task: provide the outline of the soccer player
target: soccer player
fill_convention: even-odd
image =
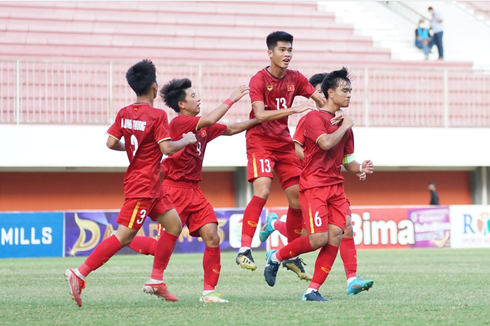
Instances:
[[[347,280],[347,294],[356,294],[362,291],[364,284],[372,280],[361,281],[357,276],[357,252],[355,246],[353,228],[351,222],[350,202],[346,197],[346,226],[345,231],[342,237],[341,244],[339,251],[343,262]],[[263,243],[273,231],[277,229],[280,233],[284,235],[281,231],[285,229],[284,222],[278,220],[277,214],[273,213],[268,215],[266,222],[259,235]],[[302,163],[304,158],[305,126],[306,114],[299,121],[294,134],[293,139],[295,143],[295,150]],[[350,162],[344,161],[343,164],[348,172],[356,173],[356,174],[362,182],[366,179],[366,173],[355,167],[359,166],[365,166],[365,170],[372,174],[373,169],[373,165],[371,161],[367,160],[361,165],[352,158]],[[318,92],[322,95],[321,85],[327,73],[320,73],[312,76],[309,80],[310,84],[315,87]]]
[[[196,144],[167,157],[162,163],[162,168],[164,176],[163,187],[164,191],[168,193],[176,208],[183,225],[187,224],[191,236],[202,237],[205,244],[205,249],[203,257],[204,279],[203,294],[199,301],[206,302],[228,302],[215,291],[221,269],[220,258],[220,239],[218,233],[218,222],[212,207],[203,195],[202,191],[198,184],[202,179],[202,165],[207,144],[214,139],[221,135],[233,135],[243,131],[257,124],[256,119],[235,123],[228,126],[217,123],[230,108],[236,102],[249,92],[249,88],[245,85],[238,87],[224,103],[205,116],[199,117],[201,100],[192,87],[191,80],[186,79],[174,79],[162,87],[160,95],[166,104],[179,114],[170,123],[170,135],[173,140],[182,138],[182,134],[190,132],[196,135],[197,140]],[[143,253],[152,254],[155,240],[150,237],[136,237],[130,246],[133,250]]]
[[[119,226],[117,232],[100,243],[78,269],[66,269],[65,276],[69,284],[71,295],[78,305],[82,306],[81,293],[85,286],[85,278],[93,271],[97,269],[105,263],[123,247],[129,245],[147,216],[161,224],[165,229],[155,247],[155,256],[150,280],[143,287],[143,291],[169,301],[177,301],[176,297],[168,291],[167,287],[163,280],[163,273],[167,265],[179,234],[182,228],[179,216],[168,196],[161,188],[159,179],[162,153],[167,155],[175,153],[188,145],[196,143],[196,136],[191,132],[184,134],[182,138],[177,141],[171,141],[168,129],[168,121],[166,112],[153,107],[153,101],[158,92],[155,65],[149,60],[143,60],[129,68],[126,74],[126,80],[137,96],[136,102],[125,107],[118,112],[114,123],[108,130],[107,146],[111,149],[119,151],[126,151],[130,163],[124,179],[124,189],[125,201],[117,219]]]
[[[309,112],[305,121],[305,143],[304,162],[305,166],[301,174],[300,183],[300,201],[304,219],[309,236],[300,238],[290,243],[278,251],[272,250],[267,253],[267,264],[264,271],[266,281],[270,286],[274,286],[280,262],[290,257],[321,248],[320,252],[316,260],[313,278],[302,299],[304,301],[328,301],[319,294],[319,289],[326,279],[337,255],[346,223],[346,200],[343,185],[343,179],[340,168],[343,162],[353,163],[354,143],[352,129],[354,122],[351,117],[345,118],[340,126],[332,125],[331,119],[340,108],[349,106],[352,89],[346,68],[328,73],[323,81],[321,88],[327,100],[325,106],[318,111]],[[363,164],[355,163],[358,171],[367,169],[364,161]],[[372,286],[373,281],[363,284],[362,290],[367,290]]]
[[[283,31],[277,31],[268,35],[266,40],[270,61],[270,65],[256,73],[250,80],[250,96],[252,104],[251,118],[256,118],[260,123],[246,132],[248,181],[253,184],[254,195],[244,211],[241,239],[241,246],[235,262],[245,269],[253,270],[257,268],[251,253],[251,245],[261,212],[268,198],[274,173],[277,177],[287,198],[289,206],[287,216],[288,241],[292,241],[301,236],[303,222],[299,203],[298,190],[299,176],[301,171],[300,162],[294,151],[294,145],[288,127],[288,117],[293,114],[303,112],[313,108],[306,102],[298,107],[291,107],[296,96],[302,96],[313,99],[319,106],[323,106],[324,99],[300,72],[288,69],[293,53],[293,36]],[[283,263],[290,269],[297,273],[301,280],[306,276],[301,260],[296,257],[291,257]]]

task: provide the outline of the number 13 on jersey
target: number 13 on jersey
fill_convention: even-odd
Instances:
[[[280,98],[276,98],[276,106],[278,110],[285,109],[287,109],[287,106],[286,99],[282,97]]]

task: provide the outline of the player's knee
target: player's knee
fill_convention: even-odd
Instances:
[[[261,198],[265,200],[269,200],[268,199],[270,193],[270,189],[266,187],[259,187],[261,188],[254,189],[254,196],[260,197]]]
[[[168,233],[176,236],[180,235],[180,234],[182,230],[182,226],[179,219],[178,223],[177,221],[170,223],[166,223],[166,225],[164,227],[166,232]]]
[[[214,234],[210,234],[208,237],[204,238],[203,239],[205,243],[206,247],[214,248],[219,247],[219,244],[220,240],[219,236],[216,231]]]
[[[343,235],[344,238],[353,238],[353,230],[352,223],[351,225],[350,223],[346,225],[345,231]]]
[[[323,232],[313,235],[311,235],[309,236],[310,244],[313,250],[316,250],[323,247],[328,243],[328,239],[329,237],[328,232]]]

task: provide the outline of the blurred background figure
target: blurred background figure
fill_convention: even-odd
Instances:
[[[423,19],[420,19],[418,28],[415,31],[415,46],[420,49],[423,49],[426,61],[427,59],[428,61],[429,51],[429,43],[430,37],[429,32]]]
[[[432,15],[431,26],[430,26],[433,32],[433,37],[429,44],[429,51],[433,45],[437,45],[439,56],[439,60],[444,60],[443,41],[442,42],[443,35],[443,31],[444,27],[443,22],[443,15],[439,12],[435,12],[433,8],[429,6],[428,11]]]
[[[428,190],[429,190],[431,194],[430,205],[439,205],[439,196],[436,191],[436,186],[435,182],[430,182],[428,185]]]

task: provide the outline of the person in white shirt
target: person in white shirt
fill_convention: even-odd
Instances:
[[[434,34],[432,39],[429,44],[429,50],[435,45],[437,46],[439,55],[439,60],[444,60],[443,41],[442,42],[443,34],[443,27],[444,29],[443,20],[443,15],[439,12],[435,12],[433,8],[429,6],[428,11],[432,15],[431,24],[431,28]]]

